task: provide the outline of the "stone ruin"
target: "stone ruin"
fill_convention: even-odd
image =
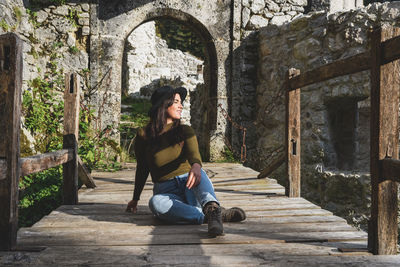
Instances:
[[[278,92],[288,68],[295,67],[305,71],[318,66],[365,51],[368,47],[367,30],[381,24],[398,25],[400,20],[400,2],[376,3],[364,7],[361,0],[198,0],[194,1],[162,0],[93,1],[83,0],[66,1],[63,5],[56,6],[45,0],[35,0],[45,4],[33,14],[26,8],[31,8],[29,1],[0,0],[1,33],[14,30],[24,41],[24,89],[28,87],[28,81],[44,74],[50,60],[57,60],[59,70],[79,72],[87,81],[86,86],[98,88],[90,103],[95,106],[103,106],[102,125],[114,125],[113,135],[118,138],[117,126],[120,119],[122,89],[135,94],[138,88],[146,87],[154,77],[151,68],[140,70],[143,75],[135,74],[138,68],[130,58],[134,52],[129,47],[139,48],[142,43],[133,38],[134,42],[129,43],[129,38],[148,22],[167,17],[189,26],[201,39],[205,48],[205,60],[201,63],[181,53],[187,72],[176,74],[177,68],[166,69],[158,65],[161,76],[173,79],[178,75],[182,82],[190,83],[193,89],[192,110],[198,113],[190,115],[199,119],[192,125],[198,129],[199,143],[207,158],[213,160],[220,158],[226,145],[230,145],[235,153],[239,154],[242,143],[242,133],[229,122],[221,112],[219,106],[227,111],[235,122],[247,128],[247,160],[245,164],[260,171],[282,152],[283,138],[284,101]],[[369,82],[368,72],[341,77],[302,89],[302,153],[303,195],[336,212],[347,213],[357,222],[365,219],[369,196],[368,158],[369,154],[369,103]],[[272,174],[273,178],[283,178],[282,168]],[[162,41],[158,40],[160,51],[167,51]],[[50,58],[55,50],[60,57],[54,59]],[[155,63],[149,52],[147,61]],[[197,71],[197,65],[202,65],[202,73]],[[144,81],[131,80],[136,75]],[[138,83],[134,89],[126,86]],[[145,30],[145,34],[149,34],[152,30]],[[350,202],[348,196],[355,197]],[[356,204],[349,208],[348,203]]]

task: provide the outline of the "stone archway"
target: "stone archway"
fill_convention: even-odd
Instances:
[[[228,68],[230,45],[230,4],[218,0],[216,4],[204,1],[195,6],[185,1],[146,1],[139,3],[131,1],[116,3],[109,3],[105,1],[100,1],[97,11],[91,13],[92,27],[90,49],[91,56],[90,65],[92,86],[101,81],[108,81],[100,93],[99,90],[96,106],[105,106],[102,121],[103,125],[118,124],[120,110],[122,78],[122,66],[125,43],[126,39],[134,29],[145,22],[164,17],[176,20],[190,27],[197,33],[204,43],[206,54],[205,82],[207,91],[205,124],[201,127],[204,134],[200,134],[199,142],[206,159],[218,159],[223,151],[226,128],[226,119],[221,115],[217,114],[217,105],[221,104],[224,108],[228,108],[227,89],[230,72]],[[115,130],[115,136],[119,131]],[[214,13],[209,12],[214,9]],[[105,74],[109,76],[105,79]]]
[[[204,46],[205,54],[203,76],[204,74],[204,85],[199,89],[203,92],[197,92],[198,98],[196,108],[200,108],[201,112],[194,112],[191,109],[191,114],[201,115],[201,122],[191,126],[195,129],[197,134],[199,143],[199,147],[204,160],[209,160],[210,156],[210,131],[215,129],[216,123],[215,121],[217,110],[215,101],[217,94],[217,88],[218,66],[216,54],[216,49],[212,37],[206,28],[197,20],[191,16],[178,10],[166,9],[159,9],[154,12],[148,14],[145,20],[129,32],[126,38],[128,38],[135,29],[148,22],[164,18],[172,19],[188,27],[199,36]],[[121,68],[122,73],[125,71]],[[120,67],[124,68],[124,64]]]

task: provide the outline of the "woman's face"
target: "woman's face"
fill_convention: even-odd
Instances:
[[[168,107],[167,112],[167,124],[173,122],[173,120],[179,120],[181,117],[181,115],[183,107],[181,102],[181,98],[179,94],[175,94],[174,96],[174,100],[172,105]]]

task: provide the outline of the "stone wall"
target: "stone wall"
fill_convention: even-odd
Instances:
[[[48,6],[41,9],[34,9],[27,11],[30,7],[23,1],[0,0],[0,17],[3,25],[0,29],[0,34],[10,31],[15,32],[23,41],[24,73],[23,71],[24,88],[26,88],[28,81],[48,71],[50,61],[54,61],[62,72],[74,71],[79,71],[88,67],[88,54],[86,50],[88,43],[88,36],[90,32],[89,23],[89,5],[84,1],[80,4],[75,2],[60,6]],[[54,53],[58,54],[58,58],[54,58]]]
[[[340,77],[302,88],[301,99],[301,114],[302,196],[317,202],[331,210],[352,220],[365,222],[370,198],[369,163],[369,98],[370,84],[368,71]],[[367,51],[368,47],[368,31],[375,26],[385,24],[400,24],[400,2],[373,4],[361,9],[330,14],[318,12],[300,16],[289,23],[281,26],[271,25],[260,30],[259,54],[259,81],[257,89],[257,155],[251,158],[251,166],[261,170],[278,155],[279,148],[284,145],[284,122],[285,114],[283,84],[288,69],[294,67],[306,71],[333,61]],[[284,183],[285,174],[283,167],[271,175]]]
[[[38,77],[45,79],[51,79],[57,75],[72,72],[80,72],[84,69],[89,69],[89,57],[87,50],[89,40],[88,35],[90,34],[89,19],[90,5],[85,1],[76,1],[60,6],[46,6],[42,8],[32,8],[27,1],[17,0],[0,0],[0,34],[7,32],[14,32],[23,40],[23,82],[22,91],[28,90],[30,81]],[[21,140],[25,140],[29,143],[22,145],[28,147],[32,150],[33,137],[26,129],[22,127],[23,136]]]
[[[233,62],[232,67],[233,75],[231,100],[232,106],[231,113],[234,120],[239,124],[247,128],[246,140],[247,151],[251,158],[251,154],[257,155],[256,131],[257,125],[255,124],[256,112],[257,90],[257,75],[258,71],[257,64],[259,58],[258,51],[258,45],[259,29],[271,25],[281,26],[309,11],[325,11],[348,10],[362,5],[362,1],[358,0],[314,0],[310,1],[304,0],[238,0],[237,13],[234,12],[233,57]],[[235,154],[239,154],[240,148],[242,144],[242,133],[233,126],[231,130],[232,140],[231,138]],[[238,33],[235,35],[235,28]]]
[[[256,115],[256,105],[257,93],[256,95],[257,81],[258,41],[259,29],[268,25],[281,25],[300,15],[304,12],[307,5],[307,0],[255,0],[251,1],[247,0],[239,0],[237,15],[234,19],[234,31],[236,20],[237,34],[233,36],[238,40],[233,40],[233,61],[232,68],[233,74],[231,100],[231,114],[234,121],[239,124],[247,128],[246,138],[245,143],[247,147],[247,152],[249,155],[256,154],[256,130],[257,126],[254,124]],[[236,155],[240,155],[240,149],[242,145],[243,136],[241,131],[231,125],[231,139],[233,150]]]

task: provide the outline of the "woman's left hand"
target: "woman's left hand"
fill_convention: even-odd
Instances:
[[[201,168],[200,164],[196,163],[195,162],[192,166],[190,171],[189,174],[186,185],[187,188],[190,189],[196,186],[200,183],[201,177]]]

